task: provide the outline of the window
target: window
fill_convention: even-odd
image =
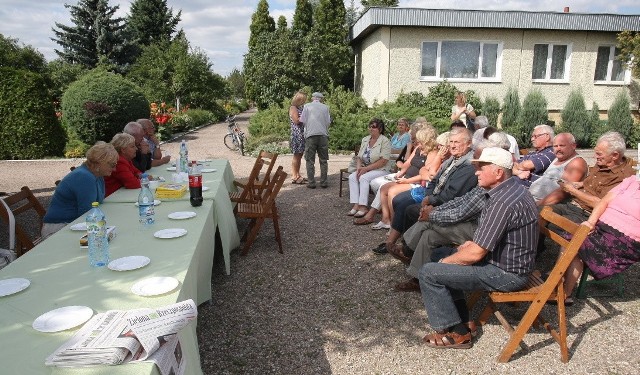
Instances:
[[[565,81],[569,79],[569,67],[571,51],[571,45],[551,44],[534,44],[534,51],[532,71],[532,80],[560,80]]]
[[[620,54],[620,50],[614,46],[600,46],[598,49],[594,79],[596,81],[611,81],[615,82],[620,81],[625,82],[625,70],[622,62],[615,57]]]
[[[464,81],[465,80],[498,80],[500,76],[501,43],[495,42],[460,41],[431,41],[422,43],[422,58],[421,77],[427,79],[432,78]]]

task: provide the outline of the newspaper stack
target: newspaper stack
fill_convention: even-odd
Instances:
[[[68,341],[47,358],[45,362],[46,366],[71,367],[80,367],[102,365],[117,365],[134,361],[149,361],[155,363],[163,375],[172,373],[179,374],[184,374],[184,360],[180,343],[176,334],[191,321],[197,317],[197,307],[192,299],[155,309],[138,309],[126,311],[112,310],[96,315],[91,319]]]

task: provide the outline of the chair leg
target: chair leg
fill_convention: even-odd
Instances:
[[[516,329],[511,334],[507,343],[504,347],[498,359],[499,362],[504,363],[508,362],[516,349],[520,344],[525,335],[528,331],[544,306],[546,300],[539,299],[531,303],[529,308],[519,323]]]
[[[274,202],[274,206],[272,209],[273,216],[272,217],[273,225],[274,227],[275,237],[279,247],[279,253],[283,253],[282,241],[280,233],[279,222],[279,215],[277,209]]]
[[[264,222],[264,218],[257,218],[256,220],[255,218],[255,223],[249,232],[249,230],[248,229],[246,236],[245,244],[242,250],[241,255],[247,255],[249,249],[256,238],[259,231],[261,227]]]
[[[586,298],[586,291],[587,279],[590,273],[589,268],[585,266],[582,273],[578,286],[577,290],[576,295],[577,298],[582,299]]]

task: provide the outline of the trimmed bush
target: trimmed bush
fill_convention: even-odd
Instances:
[[[483,105],[483,115],[488,118],[489,125],[498,128],[498,119],[500,112],[500,104],[497,98],[493,97],[487,97]]]
[[[63,123],[83,142],[91,145],[98,141],[110,141],[115,134],[121,131],[128,122],[141,118],[148,118],[150,114],[149,103],[140,89],[122,76],[97,69],[85,75],[77,81],[71,84],[63,96],[62,103]]]
[[[588,112],[588,116],[589,128],[591,129],[591,133],[589,139],[589,144],[587,147],[591,148],[595,147],[596,142],[599,137],[606,132],[607,128],[606,121],[600,120],[599,112],[599,108],[597,103],[593,102],[592,109]]]
[[[572,134],[575,138],[578,146],[582,148],[590,147],[592,130],[591,125],[582,94],[580,90],[573,90],[570,94],[561,113],[562,123],[561,130]]]
[[[630,109],[630,103],[627,95],[624,91],[620,91],[608,111],[608,124],[609,130],[617,131],[623,136],[628,146],[634,147],[631,142],[632,140],[634,131],[633,126],[634,121]]]
[[[502,119],[501,124],[503,129],[511,134],[513,133],[513,130],[518,128],[518,121],[521,109],[518,91],[514,87],[510,87],[508,90],[503,102],[502,115]]]
[[[53,156],[62,157],[67,135],[56,116],[53,105],[48,95],[48,90],[43,77],[39,74],[23,70],[1,67],[0,72],[0,117],[0,159],[33,159]]]
[[[523,102],[518,121],[519,125],[519,131],[512,135],[517,139],[519,145],[530,145],[530,136],[535,126],[542,124],[547,124],[548,118],[547,102],[540,90],[534,89],[528,93]]]

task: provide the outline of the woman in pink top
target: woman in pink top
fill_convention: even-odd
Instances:
[[[588,220],[582,223],[590,227],[592,231],[582,244],[578,254],[569,267],[564,285],[568,296],[572,292],[586,263],[595,279],[600,279],[612,276],[624,271],[630,266],[640,260],[640,183],[634,175],[625,179],[617,186],[612,189],[594,208]]]

